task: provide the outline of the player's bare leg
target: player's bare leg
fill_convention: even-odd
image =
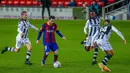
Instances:
[[[58,58],[58,48],[54,53],[54,62],[56,62]]]
[[[26,57],[25,64],[29,65],[33,65],[32,64],[29,60],[31,55],[32,47],[30,43],[26,43],[27,50]]]
[[[45,51],[44,56],[41,62],[41,65],[44,66],[46,58],[47,58],[50,53],[51,52],[46,52]]]
[[[8,51],[15,52],[19,52],[19,48],[9,47],[5,46],[5,48],[0,52],[3,54]]]

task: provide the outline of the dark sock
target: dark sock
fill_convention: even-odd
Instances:
[[[95,48],[93,59],[93,61],[96,61],[98,53],[98,48]]]
[[[111,54],[107,54],[102,62],[103,65],[107,65],[108,59],[109,61],[112,56]]]
[[[54,62],[56,62],[58,58],[58,55],[56,54],[54,54]]]
[[[45,61],[48,55],[44,54],[43,60]]]
[[[29,61],[31,55],[31,51],[27,51],[26,56],[26,61]]]
[[[14,48],[12,47],[8,47],[8,51],[14,52]]]

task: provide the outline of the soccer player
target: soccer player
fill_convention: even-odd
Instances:
[[[55,22],[55,17],[54,16],[50,16],[48,21],[42,25],[42,27],[38,35],[38,37],[36,43],[39,43],[40,38],[42,34],[42,31],[44,33],[43,38],[44,52],[44,56],[42,60],[41,65],[44,66],[45,62],[46,59],[50,52],[51,51],[55,52],[54,53],[54,62],[56,62],[58,57],[58,45],[56,44],[55,33],[56,32],[59,36],[65,40],[67,39],[62,35],[58,29],[58,27]]]
[[[121,33],[121,32],[117,30],[114,26],[110,24],[110,20],[105,20],[104,24],[105,24],[102,28],[101,27],[99,32],[98,30],[94,36],[93,35],[92,42],[94,41],[94,46],[98,45],[102,50],[106,52],[106,55],[102,62],[103,63],[98,63],[98,64],[102,71],[104,71],[104,70],[108,72],[112,71],[108,68],[107,69],[107,65],[106,67],[108,61],[111,59],[114,54],[114,52],[109,42],[108,41],[109,38],[112,32],[113,31],[117,33],[122,39],[125,45],[126,43],[126,41],[124,37]]]
[[[85,50],[88,51],[89,51],[91,46],[92,42],[91,43],[92,38],[96,32],[97,31],[99,31],[100,27],[100,20],[96,15],[94,12],[90,12],[90,18],[88,19],[84,28],[84,32],[87,36],[84,42]],[[92,65],[96,64],[97,62],[96,57],[97,59],[98,51],[98,46],[96,46],[95,49],[93,58]],[[87,35],[87,28],[89,30]]]
[[[28,28],[32,28],[36,30],[37,32],[38,30],[38,28],[34,27],[36,26],[31,25],[27,19],[27,12],[26,11],[22,11],[21,14],[21,19],[19,23],[18,24],[18,34],[16,38],[16,43],[15,48],[13,47],[7,47],[7,46],[3,49],[1,53],[3,54],[4,52],[8,51],[15,52],[19,52],[20,49],[23,43],[27,48],[27,50],[25,64],[29,65],[33,65],[32,64],[29,60],[31,55],[32,47],[28,37]]]

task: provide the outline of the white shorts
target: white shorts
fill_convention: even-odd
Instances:
[[[27,43],[31,44],[28,38],[16,38],[16,43],[15,47],[18,49],[20,49],[20,48],[22,44],[26,45],[26,43]]]
[[[92,38],[91,37],[87,37],[86,39],[86,43],[85,41],[84,46],[91,46],[92,42],[91,43]]]
[[[94,41],[98,44],[97,45],[102,49],[102,51],[112,50],[112,48],[110,44],[107,40],[99,39]]]

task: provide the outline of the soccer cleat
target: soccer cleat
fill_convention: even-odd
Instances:
[[[84,40],[83,42],[82,40],[80,44],[84,44]]]
[[[25,61],[25,64],[27,65],[31,65],[33,64],[29,61]]]
[[[103,70],[107,72],[111,72],[112,71],[108,68],[106,67],[108,66],[104,66],[103,69]]]
[[[97,64],[97,61],[94,61],[93,60],[92,65]]]
[[[6,46],[1,52],[2,54],[7,51],[8,51],[8,47]]]
[[[44,67],[45,62],[43,59],[41,62],[42,67],[43,65]]]
[[[101,71],[104,71],[104,68],[103,70],[104,66],[102,63],[98,63],[99,68],[100,66]]]
[[[84,40],[83,41],[82,40],[80,44],[83,44],[87,42]]]

